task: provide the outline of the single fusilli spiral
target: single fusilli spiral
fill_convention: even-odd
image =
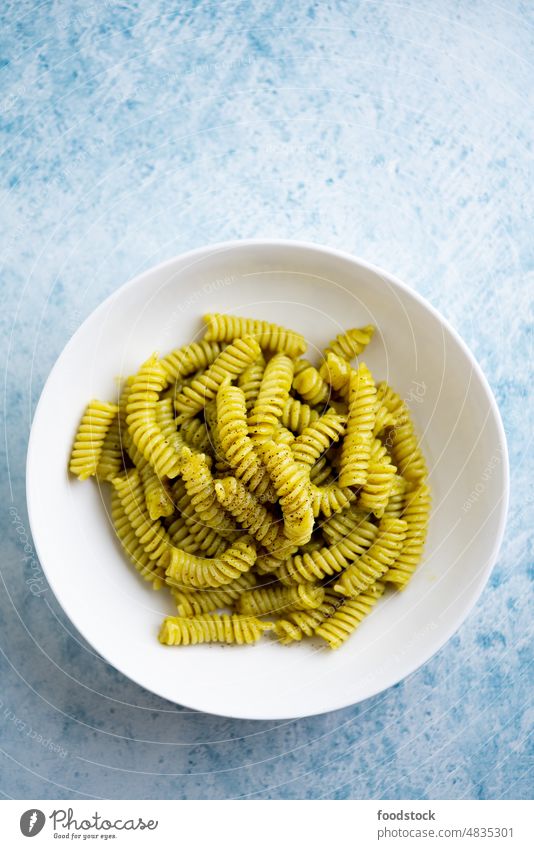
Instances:
[[[332,468],[326,456],[322,456],[312,467],[310,471],[310,481],[318,487],[326,483],[332,483],[335,479]]]
[[[235,643],[242,645],[255,643],[265,631],[272,629],[272,623],[261,621],[252,617],[238,615],[216,614],[207,614],[201,617],[182,618],[178,617],[167,617],[162,624],[159,636],[160,642],[166,645],[193,645],[212,642]]]
[[[351,329],[342,334],[338,335],[325,349],[325,355],[332,353],[349,361],[361,354],[372,338],[375,329],[373,325],[369,325],[364,327]]]
[[[407,405],[393,389],[385,382],[380,382],[377,388],[377,402],[388,411],[394,419],[394,423],[386,429],[385,434],[382,438],[387,450],[391,455],[392,461],[398,468],[400,473],[409,481],[417,484],[422,482],[428,474],[427,466],[419,445]]]
[[[206,404],[215,397],[219,387],[225,380],[235,378],[260,356],[260,349],[258,344],[250,335],[243,338],[239,338],[225,348],[207,370],[189,386],[185,386],[175,400],[175,408],[184,418],[191,417],[204,408]]]
[[[284,353],[292,357],[298,357],[306,350],[306,341],[302,335],[265,321],[215,313],[204,315],[204,320],[207,326],[204,338],[207,341],[215,341],[230,342],[240,337],[251,336],[256,340],[262,349],[271,353]]]
[[[273,441],[284,444],[290,446],[294,443],[296,437],[289,429],[280,424],[278,424],[277,428],[274,432],[272,436]]]
[[[70,459],[69,468],[70,472],[82,480],[96,474],[105,439],[118,412],[118,405],[99,401],[94,399],[87,406],[76,434]]]
[[[424,484],[410,489],[406,495],[406,502],[402,514],[402,518],[407,524],[405,539],[400,552],[393,565],[385,575],[384,579],[395,584],[398,588],[404,588],[408,583],[421,559],[426,537],[430,510],[430,491],[428,485]]]
[[[156,473],[160,478],[165,477],[174,478],[179,472],[179,455],[163,434],[156,421],[156,405],[159,399],[159,394],[166,385],[167,379],[164,371],[156,355],[152,355],[143,365],[135,377],[128,395],[126,407],[128,429],[135,445],[145,458],[154,468]]]
[[[178,548],[170,547],[167,553],[167,560],[166,579],[169,584],[182,588],[191,587],[200,589],[221,587],[235,581],[241,574],[250,570],[256,560],[256,548],[252,537],[245,535],[230,545],[223,554],[216,558],[205,558],[192,555]]]
[[[236,477],[243,481],[260,501],[276,501],[276,494],[271,484],[269,476],[256,453],[253,442],[249,436],[248,431],[245,400],[243,390],[228,383],[224,383],[220,388],[217,395],[217,415],[221,448],[228,463],[234,469]]]
[[[363,592],[372,584],[383,577],[399,555],[405,536],[407,525],[406,521],[384,517],[380,523],[377,537],[367,552],[360,556],[357,560],[350,564],[340,577],[334,587],[335,591],[345,596],[354,597]]]
[[[276,354],[266,365],[263,377],[255,404],[250,413],[248,419],[249,434],[255,446],[272,438],[273,434],[277,427],[290,391],[293,375],[294,361],[284,354]]]
[[[176,382],[193,373],[205,369],[212,364],[222,351],[223,346],[217,342],[213,342],[202,340],[199,342],[195,342],[176,349],[160,360],[162,366],[167,376],[168,382]]]
[[[331,649],[337,649],[347,640],[362,621],[370,612],[384,591],[384,583],[377,581],[356,597],[348,599],[329,617],[324,620],[315,630],[315,635],[325,640]]]
[[[341,454],[339,483],[340,487],[357,486],[362,486],[366,480],[371,448],[372,444],[376,402],[376,388],[371,374],[365,364],[361,363],[357,371],[352,372],[350,380],[349,397],[349,409],[346,433],[342,445]]]
[[[377,404],[375,414],[375,421],[373,431],[374,437],[379,436],[388,428],[395,426],[397,419],[395,415],[388,410],[387,406],[377,399]]]
[[[279,498],[279,502],[284,520],[284,531],[287,538],[295,544],[302,545],[310,539],[314,524],[314,518],[311,500],[311,486],[308,472],[294,461],[290,448],[283,444],[268,441],[259,446],[260,456],[267,469]]]
[[[173,402],[169,397],[158,401],[155,405],[155,420],[169,446],[176,454],[179,458],[180,453],[185,444],[182,432],[177,430],[177,426],[176,421]]]
[[[428,476],[428,469],[417,438],[409,415],[406,410],[401,418],[390,428],[386,430],[385,446],[390,451],[392,461],[398,468],[400,473],[409,481],[413,483],[420,483]]]
[[[359,505],[363,508],[369,510],[378,518],[383,515],[388,503],[392,488],[396,471],[396,467],[392,464],[385,448],[378,439],[373,439],[366,481],[359,494]]]

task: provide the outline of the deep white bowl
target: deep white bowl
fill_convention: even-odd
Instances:
[[[28,508],[35,545],[49,582],[64,610],[84,637],[110,664],[144,687],[176,703],[217,714],[244,718],[273,719],[305,716],[340,708],[364,699],[396,683],[429,659],[456,631],[477,601],[496,559],[505,524],[509,485],[506,441],[497,405],[483,373],[459,336],[429,304],[393,276],[361,260],[335,250],[300,242],[256,240],[221,244],[196,250],[159,265],[124,285],[93,312],[68,343],[49,376],[34,417],[27,461]],[[92,480],[80,482],[67,475],[67,464],[73,438],[86,403],[92,398],[114,398],[116,376],[131,374],[155,349],[162,353],[201,336],[203,312],[231,312],[284,324],[306,334],[312,355],[338,333],[350,327],[373,323],[378,331],[363,357],[377,379],[386,379],[410,405],[429,466],[433,506],[424,560],[405,592],[387,593],[355,635],[336,653],[311,641],[284,648],[267,637],[254,647],[206,646],[171,648],[160,646],[156,635],[163,615],[173,612],[169,595],[155,592],[140,579],[119,548],[110,523],[107,494]]]

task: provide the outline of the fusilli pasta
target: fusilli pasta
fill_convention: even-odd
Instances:
[[[205,339],[178,347],[161,358],[153,353],[135,374],[123,379],[117,404],[92,400],[83,415],[69,462],[69,471],[82,479],[91,476],[112,485],[111,516],[117,539],[141,577],[157,589],[164,588],[173,598],[177,615],[165,617],[158,637],[163,645],[191,645],[209,642],[253,644],[268,630],[281,645],[316,637],[336,649],[351,635],[385,590],[404,589],[422,557],[430,511],[427,468],[406,404],[385,381],[377,384],[365,363],[350,365],[372,339],[373,326],[348,329],[327,346],[317,367],[302,356],[307,345],[301,334],[264,321],[214,313],[207,315]]]
[[[357,371],[351,374],[349,393],[349,409],[346,433],[341,450],[339,483],[341,487],[356,486],[362,486],[366,482],[373,435],[376,401],[376,389],[373,378],[365,364],[361,363]]]
[[[164,620],[159,635],[159,639],[162,644],[175,646],[180,645],[193,645],[212,642],[231,643],[236,643],[240,645],[249,645],[257,642],[265,631],[272,629],[272,623],[258,620],[248,616],[220,614],[215,613],[190,618],[168,617]]]
[[[228,342],[246,336],[250,336],[256,339],[262,349],[271,353],[284,353],[292,357],[298,357],[306,350],[306,342],[303,335],[271,323],[264,321],[214,313],[205,315],[204,320],[207,326],[205,341],[217,341]]]
[[[94,400],[87,406],[76,434],[70,459],[69,470],[82,481],[93,475],[96,475],[105,439],[118,412],[118,407],[114,404]]]

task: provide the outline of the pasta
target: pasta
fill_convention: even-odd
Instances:
[[[395,474],[393,478],[392,485],[390,491],[390,495],[385,509],[383,514],[394,518],[401,518],[404,506],[405,496],[407,488],[407,482],[402,476]]]
[[[257,642],[265,631],[272,629],[272,623],[259,620],[249,616],[233,615],[219,615],[215,613],[189,618],[173,617],[168,617],[164,620],[159,635],[160,643],[167,645],[193,645],[212,642],[231,643],[236,643],[240,645],[249,645]]]
[[[221,441],[221,435],[218,421],[217,406],[216,399],[208,403],[205,408],[204,415],[210,444],[211,452],[215,461],[215,468],[217,472],[225,474],[231,471],[231,467],[228,463],[225,454]]]
[[[227,379],[236,377],[258,358],[260,351],[258,343],[250,336],[237,339],[223,350],[206,371],[189,386],[185,386],[175,399],[175,408],[184,418],[192,416],[204,408],[207,402],[214,398],[220,385]]]
[[[86,409],[75,437],[69,467],[70,472],[82,480],[96,474],[106,436],[118,412],[118,405],[92,400]]]
[[[372,534],[369,545],[374,539],[377,532],[377,526],[371,522],[371,516],[365,511],[353,505],[346,510],[333,515],[321,523],[321,532],[325,539],[331,544],[335,544],[343,540],[353,531],[358,528],[366,527]]]
[[[160,392],[168,385],[165,373],[155,353],[143,365],[130,386],[126,404],[126,420],[129,432],[135,445],[144,457],[154,468],[159,477],[176,477],[179,472],[179,456],[166,439],[156,421],[156,407]]]
[[[176,349],[165,357],[161,359],[161,365],[166,373],[168,382],[177,382],[189,375],[205,369],[212,364],[222,351],[222,346],[217,342],[212,342],[203,340]]]
[[[360,355],[371,340],[375,329],[373,325],[368,325],[361,328],[353,328],[340,335],[325,348],[325,355],[331,353],[350,361],[355,357]]]
[[[228,536],[232,537],[235,530],[235,525],[226,512],[218,503],[215,493],[214,480],[204,454],[196,454],[186,447],[182,450],[180,472],[191,504],[198,519],[209,527],[215,529],[223,536]]]
[[[261,457],[273,482],[279,501],[284,521],[284,530],[287,538],[297,545],[302,545],[310,539],[313,530],[314,518],[311,501],[311,486],[307,472],[294,461],[290,448],[283,444],[270,441],[260,445]]]
[[[344,400],[348,395],[348,387],[352,370],[348,361],[342,357],[332,352],[328,352],[319,370],[320,377],[335,391],[339,393]]]
[[[302,403],[297,399],[289,397],[286,401],[282,411],[281,421],[282,425],[297,434],[299,434],[315,421],[319,418],[319,413],[307,404]]]
[[[330,483],[335,480],[334,471],[326,456],[322,456],[310,469],[310,479],[312,484],[318,487],[326,483]]]
[[[245,404],[247,412],[252,409],[256,401],[263,377],[265,366],[265,360],[262,354],[238,376],[237,385],[243,392],[245,400]]]
[[[196,616],[223,608],[230,608],[243,592],[250,589],[256,585],[256,576],[250,572],[245,572],[237,579],[221,588],[198,591],[181,589],[171,587],[170,590],[177,607],[178,616],[183,617]]]
[[[229,477],[214,482],[215,491],[218,501],[237,521],[246,530],[268,551],[281,559],[291,554],[295,547],[291,546],[282,529],[282,524],[277,516],[269,512],[242,483],[234,477]]]
[[[184,525],[194,539],[197,550],[190,552],[203,554],[209,557],[216,557],[225,551],[228,545],[227,540],[216,531],[198,519],[196,511],[192,504],[182,479],[178,478],[174,483],[172,489],[173,498],[178,515],[177,521]],[[173,543],[178,547],[185,547],[178,542]],[[170,534],[174,525],[174,521],[169,528]]]
[[[393,565],[384,576],[385,580],[393,583],[401,589],[405,588],[421,558],[426,536],[430,509],[430,491],[428,485],[424,484],[418,487],[411,488],[407,494],[404,508],[401,515],[407,526],[405,538],[401,551]]]
[[[333,410],[328,410],[325,414],[305,429],[297,438],[292,445],[292,453],[296,462],[311,466],[327,451],[331,444],[337,442],[345,432],[345,417],[338,414]]]
[[[267,472],[259,460],[248,432],[245,395],[243,389],[225,382],[219,389],[217,396],[217,417],[220,445],[226,459],[238,478],[261,500],[276,501],[276,495]]]
[[[406,520],[386,518],[381,519],[377,537],[368,551],[348,566],[334,587],[337,593],[350,597],[354,597],[365,590],[373,583],[383,577],[399,555],[404,541],[407,525]]]
[[[419,446],[407,405],[402,400],[388,385],[382,382],[378,387],[377,398],[394,418],[394,422],[387,433],[385,444],[401,474],[409,481],[416,483],[420,483],[427,477],[428,473],[425,460]]]
[[[329,398],[330,392],[330,387],[322,377],[315,367],[311,365],[296,375],[293,381],[293,387],[304,401],[312,405],[317,405],[323,403]]]
[[[121,425],[118,412],[114,417],[104,438],[98,460],[95,472],[96,476],[99,481],[110,481],[122,471],[124,467],[124,460],[121,433]]]
[[[356,371],[351,374],[349,388],[349,410],[346,435],[342,445],[340,464],[340,475],[339,482],[341,487],[354,486],[362,486],[366,481],[372,443],[375,416],[376,396],[376,389],[372,376],[363,362]]]
[[[117,490],[112,490],[111,515],[115,533],[128,557],[144,580],[151,581],[154,589],[159,589],[164,585],[165,571],[162,566],[155,564],[140,542],[126,514]]]
[[[351,563],[368,550],[374,544],[379,528],[367,521],[362,521],[336,543],[329,546],[324,546],[315,551],[294,555],[285,562],[280,564],[277,574],[280,581],[287,585],[294,582],[317,581],[334,575],[348,569]]]
[[[306,350],[306,341],[302,335],[271,323],[254,319],[249,319],[215,313],[203,316],[207,329],[204,337],[206,341],[218,341],[229,342],[244,336],[251,336],[255,338],[263,350],[272,353],[284,353],[293,358],[299,357]]]
[[[178,587],[211,588],[221,587],[234,581],[251,568],[256,558],[256,548],[251,536],[244,536],[231,545],[217,558],[204,558],[192,555],[182,549],[170,546],[167,551],[166,564],[167,562],[166,575],[168,583]]]
[[[340,606],[344,604],[344,600],[331,590],[327,588],[322,604],[314,609],[284,612],[284,617],[274,622],[274,633],[281,644],[286,645],[296,641],[300,641],[305,637],[313,637],[321,623],[333,615]]]
[[[323,485],[319,486],[312,484],[311,490],[312,506],[313,515],[316,519],[321,513],[327,517],[342,510],[348,506],[356,497],[355,493],[348,487],[340,487],[336,482],[328,482]]]
[[[266,366],[255,404],[248,418],[248,425],[251,438],[256,446],[272,438],[273,434],[276,429],[291,388],[294,365],[292,360],[284,354],[276,354]]]
[[[174,506],[167,481],[165,480],[160,480],[152,466],[145,462],[139,470],[141,481],[143,486],[145,502],[150,518],[154,520],[172,515],[174,511]]]
[[[273,440],[278,443],[281,443],[287,445],[292,445],[295,440],[295,435],[287,428],[279,424],[273,435]]]
[[[277,614],[291,610],[307,610],[319,607],[324,601],[325,591],[323,587],[314,583],[302,583],[297,585],[288,586],[278,585],[272,585],[265,587],[260,587],[244,592],[239,596],[236,607],[240,613],[252,616],[259,616],[269,614]]]
[[[144,493],[139,473],[135,468],[113,479],[112,483],[118,494],[124,513],[128,519],[141,546],[151,560],[156,560],[158,565],[163,565],[167,553],[172,544],[170,537],[165,529],[158,520],[151,520],[146,508]]]
[[[211,456],[205,452],[210,451],[211,442],[206,423],[197,418],[190,418],[181,424],[180,433],[187,446],[201,453],[206,454],[206,459],[209,458],[211,466]]]
[[[368,615],[384,591],[385,585],[381,582],[377,581],[360,594],[354,598],[345,600],[332,615],[326,618],[315,630],[315,635],[325,640],[331,649],[339,648],[361,623],[364,618]]]
[[[205,643],[254,644],[267,632],[282,646],[312,638],[321,646],[336,650],[349,638],[384,593],[405,589],[422,558],[431,506],[427,467],[407,404],[384,380],[377,384],[365,363],[351,364],[373,339],[373,326],[349,329],[327,345],[317,365],[304,357],[306,343],[302,334],[265,321],[213,313],[205,315],[205,339],[178,347],[162,357],[155,353],[122,382],[117,404],[91,400],[76,431],[68,470],[81,480],[94,475],[100,485],[111,484],[111,519],[118,541],[141,579],[169,595],[176,614],[165,617],[158,635],[162,645],[189,646]]]
[[[360,492],[359,503],[361,507],[370,511],[378,518],[382,517],[387,506],[393,484],[396,471],[396,466],[391,463],[385,447],[378,439],[374,439],[371,449],[367,478]]]

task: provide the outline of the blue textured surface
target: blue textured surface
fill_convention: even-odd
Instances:
[[[0,124],[2,141],[2,343],[6,367],[6,442],[9,476],[3,475],[0,694],[1,789],[8,797],[221,798],[248,796],[266,798],[522,798],[530,795],[528,736],[532,618],[529,614],[529,438],[529,289],[534,279],[534,243],[532,239],[534,24],[532,3],[453,2],[228,2],[24,2],[2,3]],[[51,365],[76,327],[104,297],[142,268],[202,243],[253,235],[302,238],[349,250],[385,267],[411,283],[456,326],[483,365],[501,407],[509,441],[512,470],[511,514],[500,560],[477,607],[452,641],[422,669],[394,688],[361,705],[321,717],[277,723],[231,721],[182,710],[138,688],[93,655],[62,613],[16,533],[27,529],[24,484],[25,454],[32,412]]]

